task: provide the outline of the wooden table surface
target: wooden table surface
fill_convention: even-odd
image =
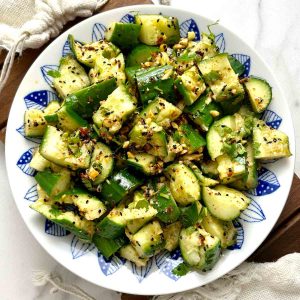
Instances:
[[[300,252],[300,181],[298,177],[294,175],[292,187],[285,207],[278,221],[270,234],[266,240],[247,261],[264,262],[273,261],[288,253],[296,252]],[[47,46],[52,40],[40,49],[31,49],[25,50],[21,56],[17,58],[8,82],[0,95],[0,140],[4,141],[5,137],[5,129],[11,104],[18,87],[24,76],[31,65],[37,57]],[[142,4],[150,4],[151,0],[110,0],[103,8],[100,12],[127,5]],[[137,296],[122,294],[122,300],[146,299],[150,297]],[[81,18],[77,18],[77,19],[67,24],[64,29],[66,30],[82,20]],[[5,56],[5,52],[0,54],[0,70],[1,70]]]

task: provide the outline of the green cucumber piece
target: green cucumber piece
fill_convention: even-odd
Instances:
[[[187,114],[191,121],[200,126],[203,131],[208,131],[208,130],[212,123],[222,115],[222,110],[220,106],[217,102],[213,101],[210,95],[210,94],[202,96],[197,100],[197,101],[190,106],[186,106],[184,110],[185,113]]]
[[[90,85],[90,81],[83,67],[77,62],[75,58],[70,55],[65,56],[60,59],[59,69],[58,71],[60,76],[56,76],[53,80],[53,85],[55,89],[58,93],[61,98],[64,99],[69,95]]]
[[[187,154],[191,154],[197,152],[201,153],[202,151],[204,146],[206,146],[206,141],[201,135],[197,129],[193,128],[193,126],[189,124],[181,124],[176,131],[173,136],[173,139],[177,142],[181,144],[185,144],[186,146]]]
[[[114,164],[113,152],[111,150],[108,146],[103,143],[99,142],[98,142],[94,145],[94,149],[91,158],[90,166],[89,167],[86,171],[86,176],[83,177],[83,181],[88,180],[91,184],[93,186],[97,186],[108,178],[108,177],[112,172]]]
[[[157,218],[161,221],[165,223],[172,223],[176,221],[179,217],[180,215],[180,211],[167,185],[164,185],[159,191],[151,200],[150,202],[153,207],[158,211],[157,216]]]
[[[158,221],[153,221],[143,227],[137,232],[133,235],[130,238],[131,243],[137,252],[139,256],[143,258],[146,257],[150,257],[154,255],[157,251],[161,250],[164,246],[163,231]]]
[[[281,158],[288,157],[292,155],[289,148],[289,138],[286,134],[281,131],[272,128],[266,125],[264,121],[260,120],[257,120],[254,125],[253,132],[253,137],[254,157],[255,159],[264,160],[276,159]]]
[[[228,59],[231,66],[233,70],[238,76],[242,75],[245,71],[245,67],[244,66],[241,62],[231,55],[228,55]]]
[[[157,47],[145,45],[141,44],[141,45],[136,46],[128,55],[126,59],[126,67],[141,67],[141,64],[151,60],[152,56],[152,54],[157,53],[159,52],[159,48]]]
[[[101,192],[102,198],[108,203],[113,206],[118,203],[123,199],[131,192],[141,185],[144,179],[139,177],[132,172],[131,173],[128,169],[124,169],[117,172],[103,182]]]
[[[114,239],[119,237],[123,235],[125,231],[126,221],[122,215],[122,210],[123,212],[124,207],[123,205],[119,205],[119,206],[112,209],[107,216],[103,219],[96,225],[97,229],[97,234],[103,237],[110,239]]]
[[[190,167],[197,178],[200,185],[201,186],[214,186],[218,184],[219,182],[217,180],[209,178],[210,177],[205,177],[202,172],[196,165],[192,163],[191,163],[186,164]]]
[[[170,181],[170,190],[175,200],[179,205],[184,206],[196,201],[200,200],[201,194],[200,186],[198,182],[197,178],[190,168],[183,164],[175,163],[165,168],[165,174]]]
[[[94,67],[95,61],[97,57],[102,56],[106,58],[110,58],[115,57],[120,53],[120,49],[119,49],[114,45],[111,43],[104,40],[102,40],[92,43],[85,43],[83,44],[75,40],[73,36],[69,34],[68,38],[68,42],[69,40],[70,47],[77,60],[81,63],[91,68]]]
[[[154,175],[162,172],[163,168],[163,162],[157,159],[157,157],[151,154],[145,153],[136,153],[132,154],[131,152],[131,156],[127,158],[128,165],[132,166],[137,170],[142,172],[147,175]]]
[[[65,103],[71,107],[77,114],[83,118],[89,118],[93,116],[94,111],[99,108],[100,101],[106,100],[108,96],[115,90],[116,86],[116,79],[112,78],[96,84],[95,84],[80,90],[72,94],[65,99]]]
[[[206,187],[202,187],[202,195],[203,201],[205,205],[208,209],[211,214],[217,218],[224,221],[229,221],[233,220],[239,216],[241,212],[247,208],[251,201],[251,200],[242,193],[238,191],[231,188],[225,186],[219,185],[214,188]]]
[[[212,90],[214,99],[218,102],[228,101],[230,103],[234,104],[241,101],[244,96],[244,91],[243,86],[239,82],[238,74],[237,76],[232,68],[228,59],[228,54],[219,54],[213,57],[203,60],[198,64],[200,70],[206,83],[210,88]]]
[[[136,76],[137,84],[141,101],[144,106],[148,105],[151,101],[158,97],[162,97],[166,99],[170,102],[175,102],[176,98],[174,87],[174,81],[172,77],[170,77],[173,71],[173,67],[169,65],[164,65],[166,66],[152,67],[145,69],[141,69],[136,72]]]
[[[178,247],[179,243],[179,239],[180,233],[182,226],[181,222],[178,221],[171,224],[170,224],[163,228],[163,234],[165,242],[165,244],[164,248],[169,251],[173,251]]]
[[[109,131],[109,133],[113,134],[119,131],[122,126],[123,122],[125,122],[132,113],[136,110],[137,102],[136,98],[129,93],[128,89],[125,85],[121,85],[116,89],[114,90],[100,106],[98,110],[93,114],[93,120],[101,132]]]
[[[64,133],[56,128],[48,125],[42,141],[40,147],[40,154],[46,159],[53,163],[64,167],[68,167],[74,170],[81,169],[88,169],[90,162],[90,155],[92,148],[91,142],[87,143],[82,142],[79,138],[77,132],[72,134]]]
[[[145,147],[147,144],[147,153],[151,154],[155,156],[163,157],[167,156],[167,145],[166,134],[162,127],[153,122],[147,123],[141,121],[135,125],[132,129],[129,134],[130,142],[140,146],[141,147]]]
[[[81,127],[86,127],[88,124],[88,122],[82,118],[74,111],[70,105],[66,104],[60,108],[56,114],[57,116],[58,124],[57,122],[58,127],[64,131],[69,131],[71,132],[76,130]]]
[[[128,51],[135,47],[139,42],[138,38],[141,29],[141,25],[129,23],[113,22],[108,26],[108,30],[105,32],[105,36],[106,40],[112,43],[118,47],[123,51]]]
[[[121,52],[118,56],[111,58],[106,58],[102,56],[98,56],[95,61],[94,67],[89,71],[89,75],[91,82],[92,83],[96,83],[111,79],[111,78],[115,78],[117,82],[118,85],[123,84],[124,84],[126,79],[125,70],[125,64],[124,57],[122,53]]]
[[[221,244],[219,238],[211,236],[210,234],[203,229],[198,228],[194,227],[190,227],[181,230],[179,243],[181,252],[184,260],[187,264],[198,269],[205,271],[210,270],[217,262],[220,256],[221,252]]]
[[[85,219],[90,220],[94,220],[98,219],[103,215],[105,214],[107,210],[105,206],[101,200],[94,196],[88,193],[84,190],[80,188],[74,188],[58,195],[55,199],[63,203],[65,202],[68,203],[72,203],[77,207],[79,212]]]
[[[251,76],[245,81],[244,85],[250,102],[252,107],[253,111],[257,113],[261,113],[267,108],[270,103],[272,99],[272,89],[268,82],[265,80],[257,77]]]
[[[107,259],[108,259],[113,255],[123,246],[127,243],[127,239],[126,236],[121,236],[117,238],[113,239],[108,239],[101,236],[96,233],[95,233],[93,237],[93,242],[101,254]]]
[[[46,192],[48,196],[52,197],[57,195],[68,190],[70,188],[71,182],[71,174],[69,170],[65,169],[61,169],[60,172],[54,172],[50,170],[41,171],[39,172],[35,175],[35,179],[42,189]]]
[[[201,224],[205,230],[213,236],[217,237],[220,239],[221,243],[221,247],[225,249],[230,246],[234,245],[236,243],[236,239],[237,231],[232,222],[233,221],[222,221],[216,218],[212,215],[209,213],[202,219]]]
[[[31,167],[38,171],[43,171],[48,168],[49,168],[51,163],[42,156],[39,152],[39,148],[37,148],[34,153],[29,165]]]
[[[145,257],[146,258],[141,258],[135,249],[131,244],[128,245],[124,246],[121,248],[119,252],[121,257],[125,258],[125,259],[130,261],[134,263],[137,267],[145,267],[149,259]]]
[[[30,205],[30,207],[41,214],[49,220],[61,226],[70,231],[79,237],[83,241],[91,242],[95,229],[95,224],[91,221],[89,221],[78,215],[77,215],[72,211],[63,211],[56,207],[51,201],[47,200],[47,203],[44,199],[40,199]]]
[[[139,38],[141,42],[147,45],[156,45],[165,44],[172,45],[178,42],[180,38],[180,31],[179,26],[178,19],[174,17],[170,17],[159,15],[150,15],[137,14],[135,17],[135,23],[141,25],[141,29],[140,31]]]
[[[154,100],[144,108],[136,118],[135,123],[139,122],[142,118],[143,119],[145,120],[150,119],[157,124],[165,128],[170,126],[170,123],[175,120],[181,115],[182,111],[174,105],[171,103],[162,98],[158,98]]]
[[[206,89],[206,86],[196,66],[194,66],[184,72],[183,74],[178,76],[175,82],[177,89],[182,96],[186,105],[192,105],[200,96]]]
[[[26,137],[40,137],[44,135],[47,125],[46,120],[45,120],[43,111],[42,111],[38,109],[34,109],[30,109],[25,111],[24,118],[24,132]]]

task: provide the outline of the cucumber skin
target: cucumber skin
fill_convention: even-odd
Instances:
[[[152,53],[157,53],[159,52],[159,48],[157,47],[145,45],[137,45],[128,55],[126,61],[126,67],[141,67],[141,63],[147,62],[151,56]]]
[[[121,50],[126,52],[130,50],[140,43],[139,42],[138,37],[141,29],[141,25],[137,24],[127,23],[116,23],[113,30],[112,34],[108,41],[112,42],[115,45],[121,49]]]
[[[70,95],[65,99],[65,103],[68,105],[77,113],[83,118],[88,118],[92,117],[93,113],[98,109],[100,101],[102,100],[106,100],[107,96],[113,92],[117,86],[116,84],[116,80],[113,78],[90,86],[89,86],[74,93]]]
[[[105,238],[110,239],[114,239],[124,234],[125,230],[125,225],[118,224],[114,222],[107,217],[106,217],[96,225],[99,235]]]

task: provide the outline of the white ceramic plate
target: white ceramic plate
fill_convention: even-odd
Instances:
[[[170,255],[164,254],[154,257],[145,268],[138,268],[128,262],[123,261],[116,257],[109,261],[105,261],[92,245],[83,243],[60,227],[48,221],[29,208],[29,204],[37,199],[36,185],[33,176],[35,171],[29,167],[33,149],[38,146],[38,139],[24,139],[22,126],[25,108],[36,107],[42,109],[56,96],[51,87],[51,77],[47,76],[47,70],[57,68],[61,56],[70,52],[69,46],[66,42],[68,34],[72,34],[79,40],[88,42],[102,38],[105,28],[110,22],[121,20],[126,23],[132,21],[134,12],[150,13],[154,14],[161,13],[179,18],[181,26],[181,33],[183,37],[189,30],[194,30],[199,39],[199,31],[206,31],[208,25],[214,22],[199,15],[168,7],[148,5],[125,7],[100,14],[83,21],[70,29],[60,36],[47,47],[30,68],[23,80],[16,94],[11,110],[8,123],[6,137],[6,160],[9,179],[12,191],[18,208],[28,228],[46,251],[60,263],[79,276],[99,286],[127,293],[148,295],[172,293],[186,290],[206,284],[222,276],[237,266],[250,256],[268,235],[278,218],[285,204],[290,188],[293,176],[294,156],[264,165],[259,174],[259,186],[249,194],[253,200],[249,207],[235,223],[238,230],[238,237],[237,244],[230,250],[226,250],[213,270],[207,273],[193,272],[181,278],[174,276],[170,271],[182,261],[179,250]],[[295,154],[294,133],[291,117],[287,103],[281,90],[272,73],[256,52],[247,45],[244,41],[222,26],[218,25],[213,28],[220,51],[232,54],[246,66],[246,73],[254,74],[262,77],[272,84],[274,99],[263,117],[268,124],[289,134],[291,151]]]

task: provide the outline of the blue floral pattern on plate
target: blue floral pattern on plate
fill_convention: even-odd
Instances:
[[[34,169],[31,167],[29,165],[32,159],[35,148],[33,147],[31,148],[22,154],[18,161],[17,160],[17,165],[23,173],[30,176],[34,176],[36,172],[35,169]]]
[[[231,56],[232,56],[244,65],[245,69],[244,73],[239,76],[241,77],[248,77],[250,72],[251,64],[251,60],[250,56],[243,54],[231,54]]]
[[[276,191],[280,186],[280,184],[275,174],[271,171],[264,167],[261,167],[258,171],[258,184],[256,188],[249,191],[247,192],[255,196],[262,196],[270,194]]]
[[[101,270],[105,276],[107,276],[111,275],[117,271],[125,264],[125,260],[115,255],[110,258],[111,259],[106,259],[103,255],[98,252],[98,262]]]
[[[149,274],[153,264],[153,259],[151,258],[144,267],[139,267],[134,264],[135,263],[130,262],[131,270],[134,275],[135,275],[139,282],[142,282]]]
[[[92,34],[92,41],[95,42],[100,41],[98,40],[104,39],[104,35],[106,30],[106,26],[102,25],[104,24],[99,23],[95,23],[93,27]]]
[[[269,126],[275,129],[278,129],[282,121],[282,118],[277,114],[273,111],[269,110],[265,110],[261,117],[262,120]]]
[[[28,201],[33,202],[37,201],[39,196],[38,193],[37,188],[37,184],[33,185],[33,186],[29,188],[24,197],[24,199]]]
[[[49,75],[48,74],[49,71],[58,71],[59,66],[57,65],[45,65],[40,68],[41,70],[42,75],[47,84],[52,88],[53,84],[53,77]]]
[[[266,218],[264,213],[261,207],[258,203],[258,202],[253,199],[250,200],[252,200],[247,209],[243,211],[239,217],[239,219],[245,221],[245,222],[249,222],[251,223],[264,221]]]
[[[166,276],[175,281],[176,281],[181,278],[180,277],[172,273],[173,269],[183,262],[183,257],[182,259],[181,253],[179,249],[177,249],[172,252],[171,253],[167,251],[162,252],[156,255],[155,258],[156,265]]]
[[[71,251],[73,259],[76,259],[95,249],[95,245],[91,243],[85,242],[84,242],[74,235],[71,242]]]
[[[45,221],[45,233],[46,233],[53,236],[59,237],[66,236],[70,234],[70,232],[61,226],[47,219]]]
[[[189,19],[180,24],[180,36],[183,37],[187,37],[188,32],[192,31],[195,32],[195,40],[198,41],[200,40],[200,31],[196,23],[193,19]]]
[[[71,54],[72,54],[72,52],[69,41],[68,42],[68,38],[64,44],[62,51],[62,55],[63,57],[68,55]]]
[[[134,16],[130,14],[127,14],[123,16],[120,20],[120,22],[125,23],[134,23]]]
[[[48,103],[54,100],[58,100],[58,99],[57,95],[53,92],[48,90],[37,90],[39,91],[34,91],[28,94],[24,97],[24,101],[27,109],[33,108],[36,109],[42,110],[47,107]],[[48,81],[45,78],[46,82]]]
[[[218,48],[220,52],[220,53],[224,53],[226,48],[226,44],[225,40],[224,35],[225,34],[221,33],[215,36],[215,43]]]

